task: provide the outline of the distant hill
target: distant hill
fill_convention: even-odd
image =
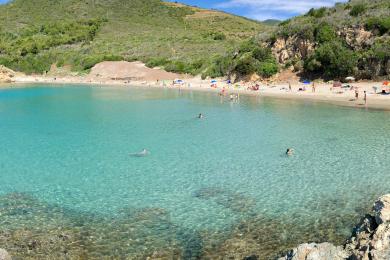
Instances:
[[[223,53],[251,37],[270,29],[270,27],[259,22],[212,10],[207,10],[175,3],[165,2],[157,0],[15,0],[5,5],[0,5],[0,63],[12,69],[29,73],[47,71],[54,62],[57,66],[70,65],[74,71],[81,72],[87,70],[97,63],[104,60],[140,60],[151,66],[162,66],[168,70],[172,71],[196,74],[202,71],[211,61],[214,56]]]
[[[275,19],[269,19],[262,21],[262,23],[270,26],[275,26],[281,23],[282,21]]]

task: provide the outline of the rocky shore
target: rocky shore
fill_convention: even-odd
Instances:
[[[366,215],[354,229],[351,238],[342,246],[336,246],[330,243],[324,243],[318,244],[314,243],[306,244],[308,243],[302,244],[290,251],[286,256],[279,259],[280,260],[337,260],[341,259],[360,260],[381,260],[390,259],[390,193],[381,197],[374,203],[372,215]]]
[[[5,250],[0,248],[0,260],[10,260],[12,259],[8,252]]]
[[[8,83],[12,82],[14,77],[15,77],[15,72],[9,69],[2,65],[0,65],[0,83]]]

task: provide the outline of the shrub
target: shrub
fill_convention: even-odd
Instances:
[[[240,58],[237,62],[236,67],[235,65],[234,71],[241,76],[249,75],[255,72],[257,72],[257,70],[259,66],[260,65],[258,60],[254,59],[251,55],[244,55],[244,56]]]
[[[253,57],[256,59],[260,61],[264,61],[267,60],[272,59],[272,52],[270,48],[266,48],[256,47],[252,52]]]
[[[379,40],[375,42],[371,49],[371,57],[372,57],[381,61],[383,61],[390,60],[390,40],[388,37],[387,39]]]
[[[373,18],[369,18],[366,22],[366,29],[371,30],[377,29],[382,36],[390,31],[390,17],[371,17]]]
[[[255,49],[258,48],[258,45],[255,43],[253,39],[245,41],[239,46],[239,53],[244,53],[251,52]]]
[[[83,70],[88,70],[98,63],[105,61],[120,61],[124,59],[120,56],[114,55],[90,55],[92,56],[88,56],[83,59],[82,59],[80,64]]]
[[[267,78],[272,76],[276,74],[278,71],[278,66],[276,63],[272,62],[262,62],[257,70],[257,74],[259,75]]]
[[[210,32],[203,34],[203,37],[206,38],[210,38],[217,41],[221,41],[226,39],[226,35],[222,32]]]
[[[314,41],[314,37],[315,27],[316,27],[313,23],[309,22],[308,22],[300,28],[299,29],[297,33],[298,37],[304,40],[313,41]]]
[[[355,68],[356,68],[358,60],[354,52],[345,47],[340,41],[332,41],[324,44],[317,48],[313,55],[312,55],[305,60],[304,68],[307,71],[323,73],[326,78],[341,78],[353,74]]]
[[[333,28],[333,27],[326,23],[321,23],[315,30],[315,40],[320,43],[330,42],[331,41],[335,40],[336,36],[336,34]]]
[[[323,8],[315,9],[313,8],[309,10],[310,11],[306,14],[309,16],[315,17],[316,18],[320,18],[324,17],[326,12],[326,8],[325,7],[321,7]]]
[[[288,25],[291,21],[291,19],[287,19],[287,20],[280,22],[278,26],[281,27]]]
[[[366,8],[367,7],[363,4],[358,4],[353,6],[349,13],[350,15],[356,17],[360,15],[365,12]]]
[[[225,34],[221,32],[218,32],[213,35],[213,39],[217,41],[219,40],[220,41],[227,39],[226,38]]]
[[[199,73],[204,64],[204,60],[199,59],[192,62],[176,61],[168,61],[164,66],[165,71],[180,73],[185,73],[195,75]]]
[[[152,58],[147,61],[146,64],[147,67],[151,68],[163,66],[169,62],[166,58],[160,58],[156,57],[158,58]]]

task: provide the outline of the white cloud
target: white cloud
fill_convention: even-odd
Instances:
[[[255,19],[262,20],[273,18],[283,19],[288,18],[295,15],[300,14],[306,13],[309,9],[314,8],[326,7],[333,6],[337,2],[345,2],[345,0],[227,0],[226,2],[218,4],[217,7],[226,9],[241,8],[248,10],[245,16]]]

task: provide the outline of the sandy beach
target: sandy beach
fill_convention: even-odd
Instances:
[[[257,82],[241,82],[234,84],[228,84],[224,79],[218,79],[213,86],[210,80],[203,80],[198,77],[184,79],[182,84],[173,84],[172,80],[159,81],[157,80],[124,80],[106,79],[94,77],[81,77],[75,76],[57,77],[17,75],[14,79],[13,83],[5,85],[0,85],[4,87],[15,86],[23,84],[45,83],[52,84],[78,84],[126,87],[135,86],[159,88],[174,88],[184,90],[207,91],[229,96],[231,94],[250,95],[270,97],[286,99],[311,100],[330,103],[343,106],[386,110],[390,110],[390,95],[384,95],[380,93],[382,89],[382,82],[357,82],[344,84],[352,87],[339,87],[333,88],[333,84],[329,83],[315,83],[315,91],[313,91],[312,85],[306,85],[300,82],[292,82],[290,91],[288,82],[277,82],[273,83]],[[249,87],[259,85],[259,90],[251,90]],[[364,91],[366,91],[367,98],[367,102],[364,101]],[[358,91],[358,100],[354,97]],[[376,93],[374,88],[376,86]]]

